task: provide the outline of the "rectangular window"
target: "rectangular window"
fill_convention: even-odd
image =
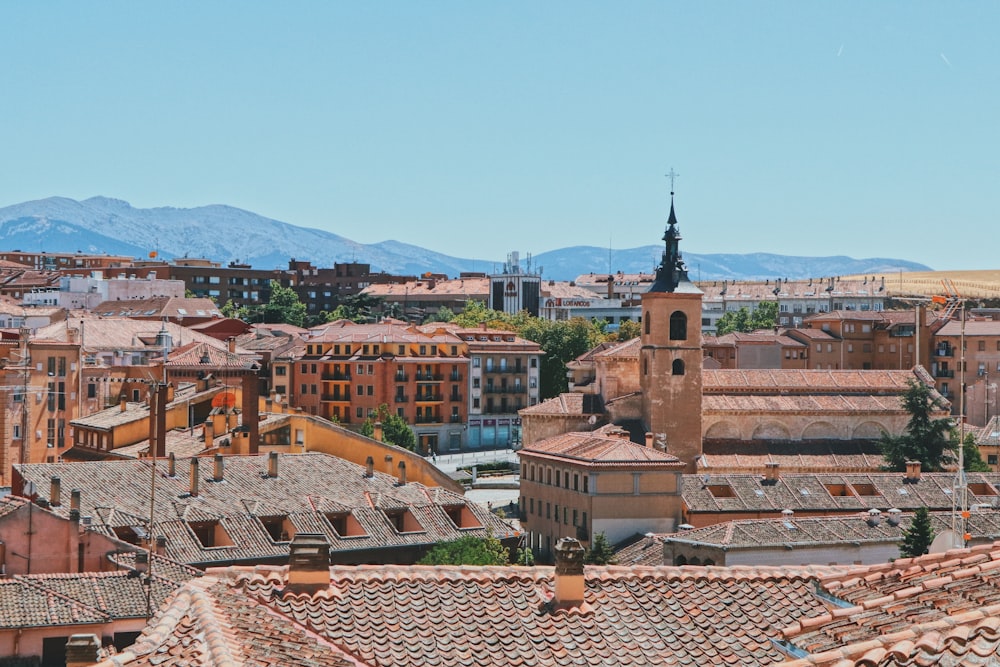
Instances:
[[[364,365],[362,364],[357,364],[356,372],[359,376],[364,374]]]
[[[284,366],[276,366],[275,369],[275,375],[278,376],[282,377],[286,376],[287,370],[288,369]]]
[[[373,396],[374,394],[374,386],[372,385],[368,385],[367,388],[367,395],[369,396]]]
[[[49,382],[48,385],[47,404],[47,408],[49,412],[55,411],[55,401],[56,397],[55,392],[55,386],[56,386],[54,382]]]
[[[364,387],[361,385],[357,385],[356,388],[356,395],[359,396],[363,396],[364,394]]]
[[[58,385],[57,400],[58,410],[66,410],[66,401],[65,382],[59,382]]]
[[[301,373],[305,374],[308,373],[308,364],[304,363],[302,364],[301,365]]]
[[[87,390],[87,398],[90,399],[96,398],[96,383],[88,383]]]
[[[61,377],[65,377],[67,368],[66,357],[60,356],[58,359],[58,363],[57,374]],[[981,345],[984,345],[984,342],[981,342]]]
[[[360,419],[364,417],[363,408],[361,407],[357,407],[356,410],[356,417]]]
[[[310,393],[315,395],[316,393],[317,395],[317,386],[316,384],[312,384],[311,386],[310,384]]]
[[[978,351],[985,351],[986,347],[986,342],[985,340],[981,340],[979,341],[978,342]]]
[[[54,376],[56,371],[56,357],[49,357],[47,360],[47,372],[49,376]]]
[[[305,384],[301,384],[300,389],[300,395],[304,395],[307,394],[308,388],[309,387]]]
[[[589,493],[589,477],[588,475],[584,475],[583,480],[583,492],[585,493]],[[586,519],[584,519],[584,522],[586,522]]]
[[[476,356],[472,358],[473,364],[473,368],[480,368],[481,366],[481,358],[477,356]]]

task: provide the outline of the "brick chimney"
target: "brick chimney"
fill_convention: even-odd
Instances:
[[[127,408],[127,396],[123,394],[120,399],[120,410],[121,412],[125,412]]]
[[[406,469],[406,465],[405,461],[400,460],[398,464],[398,481],[399,486],[405,486],[407,482]]]
[[[229,354],[236,354],[236,338],[234,337],[227,338],[228,350]]]
[[[645,432],[645,446],[652,449],[654,445],[654,436],[652,432]]]
[[[175,453],[171,452],[168,457],[168,477],[172,478],[176,477],[176,458]]]
[[[212,446],[213,444],[215,433],[214,424],[211,417],[204,422],[203,427],[204,439],[206,448]]]
[[[268,467],[267,476],[270,478],[278,478],[278,461],[279,457],[278,452],[273,451],[268,453]]]
[[[780,467],[778,462],[767,462],[765,465],[764,483],[768,485],[773,485],[777,483],[780,478]]]
[[[906,471],[904,481],[904,483],[915,484],[919,482],[921,478],[921,462],[917,461],[908,461],[906,463]]]
[[[196,457],[192,457],[190,461],[190,469],[189,492],[192,497],[197,497],[199,490],[199,459]]]
[[[256,373],[246,373],[242,379],[242,425],[248,439],[246,452],[250,455],[257,455],[259,451],[259,424],[260,418],[259,409],[260,405],[259,396],[259,380]],[[231,344],[235,351],[235,337]]]
[[[372,456],[368,456],[366,460],[366,468],[365,477],[369,478],[373,478],[374,468],[374,460]]]
[[[373,433],[372,438],[377,441],[381,442],[383,439],[383,430],[381,421],[376,421],[373,426]]]
[[[222,454],[215,454],[214,461],[213,482],[222,482],[224,478],[224,458]]]
[[[57,507],[61,505],[61,481],[59,477],[55,476],[50,478],[50,485],[49,504],[53,507]]]
[[[70,509],[79,511],[81,502],[81,491],[78,489],[71,490]]]
[[[329,544],[324,534],[312,533],[297,533],[291,541],[288,565],[287,588],[293,592],[311,594],[328,587],[330,583],[329,560]]]
[[[158,556],[165,556],[165,552],[167,539],[164,535],[160,535],[155,538],[155,549],[154,553]]]
[[[98,656],[101,645],[99,640],[95,634],[77,634],[70,637],[65,646],[66,667],[89,667],[100,662]]]
[[[554,548],[555,556],[555,588],[553,602],[556,608],[562,609],[580,606],[584,600],[584,562],[585,548],[575,539],[566,537],[559,540]]]

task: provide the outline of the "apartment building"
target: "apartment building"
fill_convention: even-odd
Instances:
[[[957,395],[964,381],[967,390],[965,412],[970,423],[981,426],[998,413],[996,385],[1000,376],[1000,320],[971,320],[964,322],[952,320],[947,322],[936,332],[931,351],[932,359],[930,367],[938,391],[952,398],[955,410],[959,409]],[[961,346],[964,334],[964,352]],[[964,380],[962,374],[964,357]]]
[[[377,324],[358,324],[342,320],[313,328],[305,338],[305,352],[291,363],[275,364],[274,384],[288,386],[288,403],[309,413],[346,424],[359,425],[383,405],[413,426],[421,451],[425,453],[460,449],[464,426],[467,418],[469,357],[466,342],[443,328],[425,330],[397,321],[389,321]],[[280,375],[282,366],[289,375]]]
[[[515,446],[522,441],[520,410],[539,403],[540,358],[544,353],[538,344],[518,337],[512,332],[486,329],[485,325],[472,329],[448,328],[465,342],[470,360],[468,393],[469,399],[467,429],[465,443],[470,449]]]

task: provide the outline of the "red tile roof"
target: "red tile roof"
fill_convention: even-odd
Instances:
[[[683,464],[675,457],[657,449],[636,444],[623,437],[606,436],[599,433],[589,432],[572,432],[544,439],[521,449],[523,457],[569,460],[594,466],[611,466],[624,464],[630,467],[645,467],[653,465],[665,465],[683,468]]]
[[[158,664],[225,664],[224,659],[237,656],[248,664],[362,665],[372,667],[407,665],[473,666],[560,665],[771,664],[783,657],[772,642],[779,629],[823,614],[826,606],[812,593],[817,575],[846,571],[842,568],[678,568],[586,567],[584,604],[570,609],[553,608],[554,577],[553,568],[497,567],[360,566],[330,568],[330,586],[311,595],[284,592],[285,568],[233,568],[213,573],[182,588],[131,650],[113,664],[134,667]]]

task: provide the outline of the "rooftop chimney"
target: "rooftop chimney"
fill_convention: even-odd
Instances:
[[[168,476],[172,478],[176,476],[176,459],[175,455],[172,451],[168,457]]]
[[[50,491],[49,504],[53,507],[57,507],[61,505],[61,481],[59,477],[53,476],[50,480]]]
[[[288,564],[287,588],[294,592],[314,593],[328,587],[330,582],[329,561],[329,544],[324,534],[312,533],[297,533],[293,538],[290,544],[290,552]]]
[[[216,454],[214,458],[214,466],[213,481],[220,482],[224,480],[224,458],[222,454]]]
[[[584,599],[584,559],[585,551],[580,542],[572,538],[564,537],[559,540],[555,547],[555,588],[553,601],[556,608],[564,609],[578,606],[582,604]]]
[[[214,422],[210,419],[208,419],[204,422],[203,427],[204,439],[206,447],[211,447],[213,443],[214,439]]]
[[[373,477],[374,469],[374,460],[372,456],[368,456],[366,460],[366,470],[365,477],[369,478]]]
[[[919,482],[921,478],[921,462],[917,461],[906,461],[906,472],[904,480],[904,483],[914,484]]]
[[[189,491],[191,496],[194,497],[198,496],[199,487],[199,459],[196,457],[192,457],[190,461],[190,487]]]
[[[120,411],[122,412],[126,411],[127,405],[127,396],[123,394],[120,399]]]
[[[387,474],[392,475],[392,466],[393,456],[389,454],[384,456],[384,461],[386,466],[386,470]]]
[[[278,453],[274,451],[268,453],[268,470],[267,474],[269,478],[278,478]]]
[[[765,470],[764,483],[768,485],[772,485],[776,484],[780,477],[779,468],[779,463],[775,462],[767,462],[765,465]]]
[[[166,540],[166,536],[160,535],[155,538],[155,554],[159,556],[165,556]]]
[[[877,509],[873,508],[867,511],[868,517],[866,523],[871,527],[877,527],[880,523],[881,517],[880,519],[881,512]]]
[[[77,634],[71,636],[65,645],[66,667],[89,667],[100,662],[98,656],[101,645],[100,642],[95,634]]]
[[[228,347],[228,351],[231,355],[236,353],[236,337],[230,337],[227,339]]]
[[[70,510],[80,510],[81,498],[81,491],[78,489],[71,490]]]
[[[645,432],[645,446],[652,449],[654,445],[654,434],[651,432]]]
[[[401,460],[398,465],[399,481],[399,486],[405,486],[407,482],[406,475],[406,462]]]
[[[373,426],[373,433],[372,438],[377,441],[383,441],[383,430],[381,421],[376,421]]]
[[[897,508],[892,508],[888,510],[889,516],[887,520],[888,524],[894,527],[899,525],[901,521],[901,517],[902,511]]]

